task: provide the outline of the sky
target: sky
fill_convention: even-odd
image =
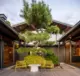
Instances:
[[[53,20],[56,20],[66,23],[73,25],[77,23],[80,19],[80,0],[44,0],[45,3],[48,4],[51,10],[51,12]],[[24,21],[25,20],[21,18],[20,15],[21,12],[20,11],[23,7],[23,0],[0,0],[0,13],[4,13],[7,17],[7,18],[11,23],[13,25]],[[26,0],[30,3],[32,1],[30,0]],[[38,0],[36,1],[40,1],[42,0]]]

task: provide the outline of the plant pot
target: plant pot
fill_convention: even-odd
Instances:
[[[54,67],[59,66],[59,64],[54,64]]]

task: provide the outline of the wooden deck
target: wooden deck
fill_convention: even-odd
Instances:
[[[67,64],[61,64],[61,67],[59,66],[53,69],[40,69],[40,71],[39,72],[35,72],[34,74],[34,72],[30,72],[29,69],[20,69],[15,72],[15,70],[10,68],[3,70],[0,71],[0,76],[80,76],[80,69]]]

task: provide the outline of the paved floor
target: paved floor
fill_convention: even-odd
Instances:
[[[67,64],[61,64],[61,67],[59,66],[53,69],[40,69],[40,71],[39,72],[35,72],[34,74],[34,72],[30,72],[29,69],[19,69],[16,71],[13,69],[8,68],[8,69],[0,71],[0,76],[80,76],[80,69],[69,65]]]

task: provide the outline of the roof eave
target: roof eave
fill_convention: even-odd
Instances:
[[[52,21],[63,25],[65,25],[70,27],[74,26],[73,25],[62,22],[55,20]]]
[[[18,35],[17,31],[16,31],[4,21],[0,18],[0,21],[8,28],[14,33],[17,35]]]
[[[63,39],[67,36],[73,31],[80,25],[80,21],[79,21],[73,26],[74,27],[70,29],[66,34],[61,37],[58,41],[59,42],[63,41]]]

